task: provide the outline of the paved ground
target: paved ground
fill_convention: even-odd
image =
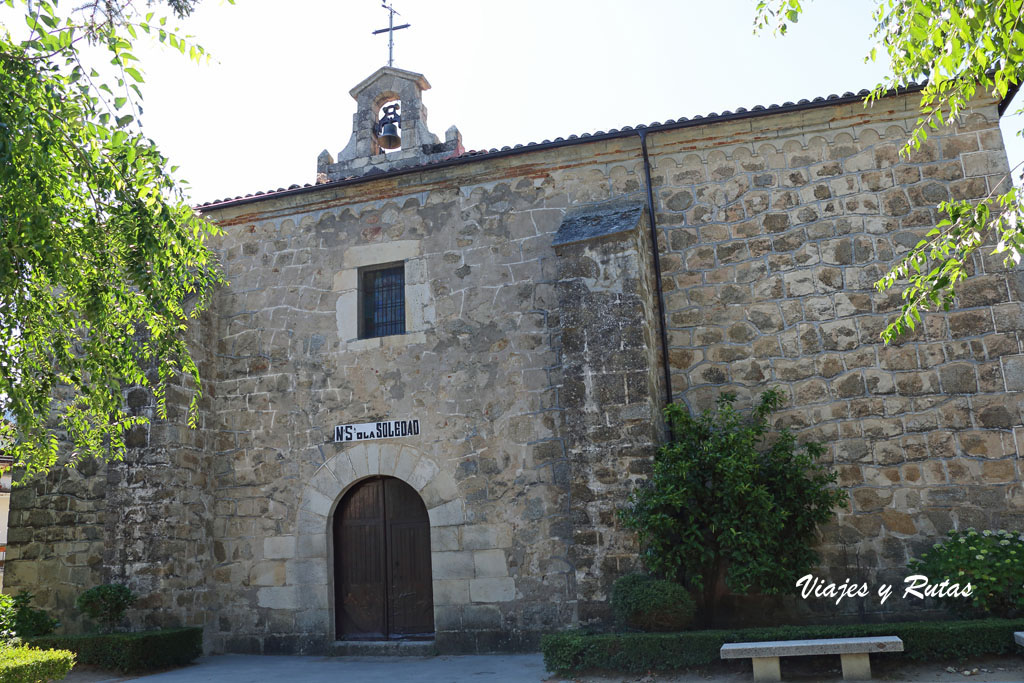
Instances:
[[[520,655],[411,657],[357,657],[335,658],[320,657],[227,655],[203,657],[190,667],[131,679],[96,670],[75,670],[64,680],[70,683],[95,683],[133,680],[157,683],[261,683],[268,681],[291,683],[336,683],[342,681],[358,683],[516,683],[572,681],[576,683],[692,683],[708,681],[723,683],[751,683],[750,663],[735,662],[719,663],[706,669],[674,674],[652,675],[592,675],[564,678],[545,673],[541,655]],[[875,680],[926,683],[965,681],[975,683],[1024,683],[1024,655],[975,659],[965,662],[910,663],[882,662],[873,665]],[[830,683],[842,681],[837,658],[804,658],[783,659],[783,680],[795,683]]]
[[[410,657],[354,657],[336,658],[320,657],[227,655],[202,657],[193,666],[131,679],[155,683],[263,683],[269,681],[289,683],[337,683],[341,681],[365,683],[453,683],[465,681],[484,683],[527,683],[547,680],[541,655],[521,655]],[[97,670],[75,670],[65,680],[69,683],[95,683],[130,680]]]
[[[998,657],[974,658],[965,662],[949,661],[944,662],[920,663],[897,660],[872,661],[873,680],[906,683],[946,683],[954,681],[966,681],[972,683],[1024,683],[1024,656],[1009,655]],[[694,683],[710,681],[717,683],[753,683],[750,662],[721,662],[700,670],[673,674],[651,675],[592,675],[573,678],[576,683]],[[782,659],[782,682],[787,683],[839,683],[843,681],[838,656],[828,657],[794,657]]]

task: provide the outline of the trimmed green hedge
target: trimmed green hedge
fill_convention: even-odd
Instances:
[[[1016,650],[1012,633],[1024,630],[1024,619],[987,619],[966,621],[905,622],[870,624],[791,626],[726,630],[689,631],[672,633],[585,634],[577,631],[543,636],[541,647],[547,670],[561,674],[598,669],[633,673],[654,670],[671,670],[705,665],[718,661],[721,646],[726,643],[760,641],[896,635],[904,641],[904,656],[916,660],[932,660],[961,659],[972,656],[1012,653]]]
[[[29,639],[30,644],[41,648],[70,650],[77,655],[78,662],[124,673],[137,673],[187,665],[202,654],[202,629],[198,627],[179,628],[133,633],[94,634],[63,636],[49,636]]]
[[[42,681],[59,680],[65,678],[75,664],[75,653],[65,650],[40,650],[23,645],[15,647],[0,647],[0,683],[35,683]]]

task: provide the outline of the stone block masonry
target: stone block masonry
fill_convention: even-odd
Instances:
[[[888,97],[871,107],[841,103],[652,132],[648,136],[656,211],[647,216],[645,176],[638,137],[596,139],[415,168],[205,208],[225,231],[215,245],[231,285],[218,292],[211,312],[190,331],[206,383],[198,431],[183,425],[190,387],[173,386],[170,418],[135,436],[131,456],[99,476],[61,471],[12,495],[8,590],[31,589],[69,625],[74,594],[100,581],[122,580],[148,597],[132,614],[137,625],[202,624],[210,652],[325,653],[337,636],[338,577],[331,530],[339,500],[359,482],[375,476],[397,477],[415,490],[427,513],[435,643],[443,653],[533,649],[544,632],[575,626],[608,625],[607,601],[613,579],[640,566],[634,535],[620,528],[615,512],[646,473],[662,438],[663,375],[653,258],[659,255],[667,314],[672,394],[695,411],[710,407],[723,390],[749,401],[766,387],[779,387],[788,400],[778,424],[823,443],[852,504],[821,532],[822,574],[870,583],[901,582],[905,563],[952,527],[1019,527],[1024,521],[1024,496],[1018,459],[1024,379],[1022,280],[993,257],[978,255],[953,311],[925,316],[924,325],[889,347],[878,336],[899,305],[899,291],[877,293],[873,283],[939,219],[935,205],[944,198],[982,199],[1004,182],[1007,170],[994,102],[980,101],[952,128],[936,132],[907,160],[897,154],[917,116],[915,94]],[[407,334],[359,339],[359,269],[398,262],[404,266]],[[422,430],[414,437],[335,443],[335,425],[416,418]],[[632,217],[629,224],[589,230],[612,215]],[[151,412],[150,397],[132,392],[129,405]]]
[[[946,199],[978,200],[1009,187],[1008,167],[999,134],[995,105],[980,106],[949,129],[931,133],[926,143],[907,158],[898,155],[912,120],[902,120],[914,102],[895,99],[881,113],[850,107],[804,113],[799,136],[782,138],[763,128],[721,137],[710,126],[697,151],[675,151],[666,137],[656,147],[659,213],[670,328],[673,389],[692,409],[707,405],[722,390],[749,397],[765,386],[778,386],[789,396],[789,407],[778,423],[829,446],[828,458],[851,495],[851,504],[823,534],[824,565],[835,577],[901,582],[907,560],[922,553],[951,527],[1018,527],[1024,522],[1017,441],[1021,423],[1021,395],[1015,372],[1021,349],[1021,281],[1019,271],[1008,271],[999,260],[980,252],[969,265],[974,275],[960,287],[953,311],[924,315],[923,324],[888,347],[878,337],[901,303],[899,289],[878,293],[873,285],[893,261],[919,241],[941,219],[935,204]]]

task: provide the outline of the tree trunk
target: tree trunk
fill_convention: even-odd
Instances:
[[[718,556],[709,567],[710,571],[705,571],[700,606],[700,622],[704,628],[712,628],[716,626],[717,607],[721,598],[727,591],[725,580],[725,574],[728,565]]]

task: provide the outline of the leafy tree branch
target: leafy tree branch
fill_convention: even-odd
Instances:
[[[876,23],[871,35],[890,58],[891,74],[866,97],[866,105],[876,101],[891,89],[922,82],[919,116],[901,153],[905,156],[920,147],[930,130],[954,124],[971,103],[984,92],[1003,101],[1024,77],[1024,0],[878,0],[873,16]],[[888,343],[920,321],[921,311],[948,310],[955,300],[955,285],[968,275],[972,253],[994,244],[992,253],[1003,255],[1006,267],[1019,265],[1024,245],[1021,228],[1024,201],[1007,176],[982,202],[944,201],[937,207],[946,217],[875,284],[880,291],[904,283],[903,301],[899,315],[881,334]],[[756,32],[769,29],[784,35],[791,24],[798,22],[804,8],[799,0],[757,0],[754,23]],[[865,59],[877,60],[877,47]]]
[[[157,415],[167,417],[167,384],[180,373],[191,377],[193,388],[188,421],[194,427],[201,388],[199,372],[183,338],[189,321],[208,307],[214,288],[224,281],[206,241],[218,229],[191,210],[167,160],[140,128],[143,75],[131,50],[141,31],[199,61],[206,52],[166,25],[168,17],[138,12],[131,1],[95,0],[62,15],[55,0],[22,0],[22,14],[30,33],[20,41],[0,24],[0,181],[0,415],[0,442],[29,475],[54,465],[62,437],[70,442],[69,465],[87,457],[122,457],[127,431],[147,421],[125,410],[122,391],[131,384],[151,387],[157,399]],[[85,44],[103,47],[116,74],[110,83],[84,62],[80,47]],[[195,2],[168,2],[174,15],[185,16]],[[12,10],[16,0],[2,0]]]

